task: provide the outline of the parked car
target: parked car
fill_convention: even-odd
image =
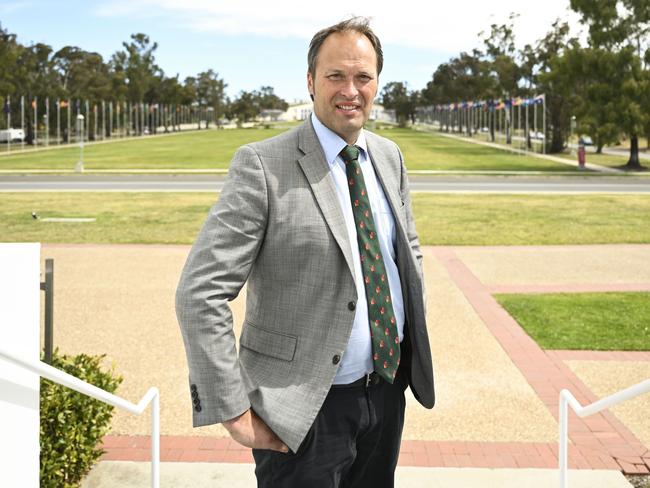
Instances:
[[[581,144],[587,146],[592,146],[593,144],[592,138],[586,135],[582,135],[579,139],[579,144]]]
[[[21,142],[25,140],[24,130],[20,129],[16,129],[10,128],[12,129],[0,130],[0,142],[4,143],[13,142]]]

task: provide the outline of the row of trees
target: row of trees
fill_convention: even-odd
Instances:
[[[155,54],[158,45],[146,35],[141,33],[132,35],[130,41],[122,43],[122,49],[117,51],[106,61],[99,54],[68,45],[57,51],[47,44],[39,43],[26,46],[19,43],[14,35],[0,26],[0,100],[6,108],[4,97],[8,95],[13,101],[25,96],[30,104],[32,99],[90,100],[94,101],[119,102],[188,106],[211,107],[216,121],[224,118],[246,122],[254,118],[264,109],[286,110],[288,104],[275,94],[273,87],[263,86],[259,90],[243,91],[232,101],[225,93],[227,83],[212,69],[187,77],[181,82],[178,75],[168,77],[156,63]]]
[[[650,2],[646,0],[610,0],[598,2],[591,0],[571,0],[571,8],[580,15],[581,23],[586,29],[586,44],[570,33],[568,23],[557,20],[548,33],[533,45],[516,48],[513,26],[517,16],[513,14],[505,25],[492,25],[489,32],[479,34],[482,46],[469,53],[465,52],[438,66],[431,80],[423,90],[410,90],[406,83],[398,82],[389,83],[382,89],[381,100],[385,107],[395,109],[399,121],[415,120],[418,107],[470,100],[495,100],[546,94],[547,148],[549,152],[560,152],[565,148],[571,129],[572,116],[578,121],[577,131],[592,138],[599,152],[607,145],[628,137],[631,146],[627,169],[640,169],[638,154],[638,136],[645,136],[650,143]]]

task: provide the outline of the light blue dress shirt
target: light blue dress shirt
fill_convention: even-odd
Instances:
[[[350,383],[373,371],[372,348],[366,296],[357,238],[356,227],[352,210],[345,165],[339,154],[347,144],[342,138],[320,122],[312,112],[312,123],[328,163],[346,225],[354,263],[355,283],[358,297],[353,326],[347,347],[343,355],[333,383],[338,384]],[[362,130],[355,144],[360,149],[359,161],[365,182],[388,279],[400,342],[403,340],[404,317],[404,307],[399,272],[396,264],[395,241],[395,221],[389,204],[369,158],[365,136]]]

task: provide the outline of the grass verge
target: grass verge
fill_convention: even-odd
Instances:
[[[499,195],[413,194],[413,204],[420,240],[423,245],[533,245],[623,243],[650,243],[650,195]],[[19,193],[0,193],[0,242],[114,243],[153,243],[186,244],[192,243],[217,195],[208,193],[52,192],[23,192]],[[43,217],[94,217],[97,221],[86,223],[45,222],[31,218],[32,211]]]
[[[97,170],[174,169],[227,169],[235,150],[243,144],[268,138],[281,133],[284,129],[270,129],[242,129],[194,131],[169,136],[128,139],[102,144],[90,144],[84,150],[84,166],[87,171]],[[576,171],[573,167],[528,156],[512,154],[506,151],[443,137],[433,133],[427,133],[410,129],[386,128],[376,131],[381,135],[393,140],[401,146],[409,170],[532,171],[548,171],[558,172]],[[75,146],[0,157],[0,170],[72,170],[79,157],[79,149]]]
[[[650,293],[619,292],[614,293],[592,293],[527,295],[501,294],[494,297],[540,346],[547,349],[594,350],[619,350],[642,351],[650,350]]]

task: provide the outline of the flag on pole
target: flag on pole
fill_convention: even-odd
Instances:
[[[4,104],[3,110],[5,114],[9,114],[11,110],[10,103],[9,99],[8,101],[7,99]]]
[[[66,100],[61,100],[59,104],[60,106],[60,108],[67,108],[69,106],[68,102],[64,101]]]

